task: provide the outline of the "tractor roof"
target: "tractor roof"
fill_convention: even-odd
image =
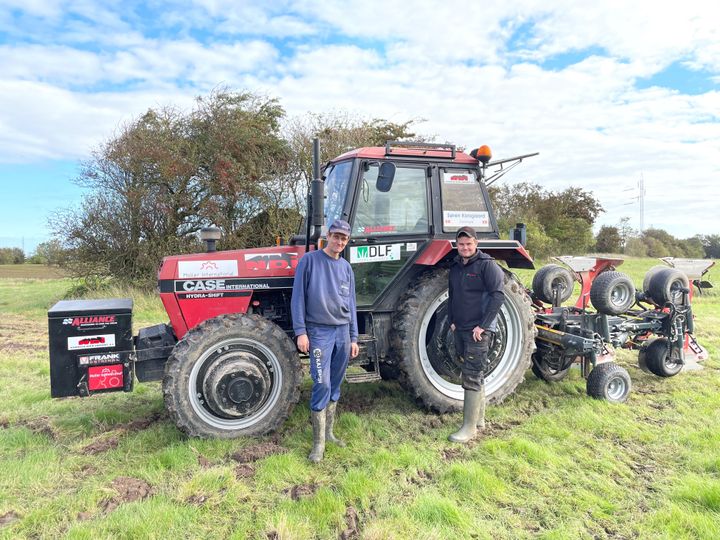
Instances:
[[[463,152],[456,151],[454,146],[450,145],[430,145],[402,146],[387,145],[383,147],[365,147],[352,150],[344,153],[331,161],[337,161],[343,159],[355,158],[384,159],[401,157],[406,158],[427,159],[447,161],[452,163],[478,165],[478,160]]]

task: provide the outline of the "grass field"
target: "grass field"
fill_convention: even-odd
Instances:
[[[488,427],[483,437],[465,447],[448,443],[447,436],[460,422],[461,414],[438,416],[422,411],[395,382],[345,385],[336,432],[349,443],[346,448],[328,447],[325,460],[315,467],[306,460],[311,438],[308,405],[310,380],[304,380],[301,402],[279,433],[259,440],[196,440],[182,436],[165,414],[159,383],[139,384],[133,393],[58,400],[50,399],[46,309],[73,286],[68,279],[0,278],[0,516],[0,538],[362,538],[366,539],[415,538],[668,538],[720,539],[720,294],[695,297],[696,334],[711,355],[704,369],[661,380],[636,368],[636,353],[620,351],[619,362],[629,370],[635,386],[627,404],[613,405],[588,398],[577,369],[564,382],[548,385],[527,374],[526,381],[503,403],[488,409]],[[137,327],[166,320],[158,299],[118,289],[110,295],[135,297]],[[644,272],[657,261],[632,258],[623,267],[640,286]],[[529,284],[530,272],[521,276]]]

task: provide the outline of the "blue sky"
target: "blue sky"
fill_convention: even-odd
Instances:
[[[603,1],[593,6],[571,1],[421,2],[338,0],[247,2],[232,0],[163,1],[5,0],[0,8],[0,246],[33,246],[50,235],[46,220],[54,211],[80,204],[82,191],[72,183],[81,162],[120,126],[153,106],[190,107],[194,98],[220,85],[277,96],[291,118],[305,114],[345,112],[365,118],[424,119],[417,129],[439,141],[470,147],[489,143],[497,157],[540,151],[540,156],[524,163],[503,181],[535,181],[552,190],[577,185],[593,191],[606,209],[598,224],[615,224],[625,215],[639,229],[638,180],[645,181],[645,226],[662,227],[678,237],[720,232],[720,35],[716,2]]]

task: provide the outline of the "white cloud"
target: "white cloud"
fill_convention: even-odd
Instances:
[[[720,198],[718,154],[720,150],[720,91],[691,96],[669,88],[636,89],[636,79],[649,77],[673,63],[684,62],[693,68],[720,71],[720,37],[714,23],[717,8],[690,0],[679,9],[664,9],[651,2],[578,4],[569,0],[508,2],[503,4],[414,2],[319,0],[315,2],[274,2],[264,6],[227,0],[197,0],[191,8],[165,2],[156,25],[183,29],[158,35],[121,12],[120,4],[95,9],[89,2],[35,2],[26,14],[47,19],[44,24],[68,23],[54,41],[40,45],[32,40],[0,45],[0,161],[26,161],[38,158],[81,157],[109,136],[120,123],[150,108],[166,104],[189,105],[193,96],[222,84],[277,96],[290,114],[344,110],[369,118],[381,117],[391,120],[426,119],[419,129],[468,148],[490,143],[497,158],[537,151],[542,154],[524,163],[503,181],[535,181],[554,191],[575,184],[595,192],[609,211],[600,222],[614,224],[624,215],[638,216],[637,205],[624,206],[642,173],[646,182],[646,224],[653,223],[679,235],[720,230],[720,220],[712,210]],[[571,66],[549,70],[531,62],[586,49],[599,51]],[[522,51],[510,46],[508,40],[518,30],[526,31]],[[82,21],[64,19],[60,11],[85,14]],[[85,46],[97,38],[98,48]]]

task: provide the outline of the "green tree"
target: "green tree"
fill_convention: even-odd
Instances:
[[[595,251],[602,253],[619,253],[621,249],[622,238],[617,227],[609,226],[602,226],[598,232],[596,238]]]
[[[720,234],[716,234],[712,235],[701,235],[697,237],[701,242],[703,246],[706,258],[711,258],[715,259],[720,258]]]
[[[0,248],[0,264],[20,264],[24,263],[25,257],[24,252],[19,248]]]

